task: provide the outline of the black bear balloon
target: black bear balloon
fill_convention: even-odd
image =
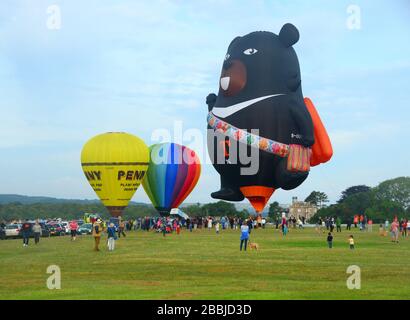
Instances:
[[[278,35],[268,32],[253,32],[245,36],[235,38],[229,46],[223,65],[220,79],[218,95],[209,94],[206,100],[208,107],[208,151],[215,168],[221,176],[221,189],[211,194],[213,198],[231,201],[240,201],[247,197],[258,213],[262,211],[274,190],[280,188],[288,190],[298,187],[307,177],[311,166],[328,161],[332,155],[332,147],[325,129],[311,101],[302,95],[300,70],[297,56],[292,46],[299,40],[299,31],[291,24],[285,24]]]

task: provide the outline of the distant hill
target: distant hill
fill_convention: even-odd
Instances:
[[[89,200],[87,199],[66,199],[50,197],[42,196],[30,196],[14,194],[0,194],[0,205],[5,205],[15,203],[19,203],[23,205],[44,204],[58,204],[93,205],[101,205],[100,200],[96,199]],[[245,209],[251,214],[255,214],[255,210],[253,208],[249,203],[244,202],[235,203],[235,206],[238,211]],[[152,205],[148,203],[136,202],[131,201],[129,205],[134,207],[134,205],[152,207]],[[184,207],[191,205],[195,205],[197,203],[184,203],[180,206],[183,211]],[[263,211],[263,216],[267,216],[269,208],[268,204]],[[289,205],[282,205],[283,208]]]
[[[26,205],[42,203],[51,204],[63,204],[68,203],[85,204],[89,204],[100,203],[98,199],[89,200],[87,199],[65,199],[49,197],[41,196],[31,196],[12,194],[0,194],[0,204],[20,203]],[[133,202],[131,200],[130,205],[150,205],[145,203]]]

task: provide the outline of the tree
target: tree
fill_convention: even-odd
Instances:
[[[269,209],[268,216],[273,220],[277,218],[285,209],[280,206],[278,202],[274,201],[276,202],[271,203],[269,207]]]
[[[204,216],[203,209],[199,203],[196,204],[187,206],[182,208],[182,212],[183,211],[190,216],[193,217]]]
[[[375,188],[375,197],[379,200],[386,200],[395,202],[401,206],[405,210],[410,207],[410,177],[399,177],[394,179],[388,180],[381,183]]]
[[[384,200],[376,200],[372,207],[366,209],[365,214],[367,217],[372,219],[376,221],[383,222],[386,218],[392,220],[396,216],[400,218],[404,216],[405,212],[403,208],[397,203],[392,201]]]
[[[341,203],[343,202],[349,197],[355,194],[363,192],[368,192],[372,189],[368,186],[364,185],[356,185],[358,186],[353,186],[348,188],[342,192],[341,198],[337,201],[337,203]]]
[[[224,201],[219,201],[215,203],[209,203],[202,206],[202,209],[206,216],[232,216],[237,215],[238,211],[237,211],[235,206],[233,203],[229,203]]]
[[[305,202],[309,202],[315,205],[320,208],[322,208],[324,204],[324,203],[329,202],[328,197],[326,194],[326,193],[318,191],[312,191],[309,196],[305,199]]]
[[[332,205],[328,207],[321,208],[311,220],[316,221],[319,217],[323,218],[328,217],[340,217],[343,222],[351,221],[352,217],[357,214],[364,214],[367,209],[372,207],[374,203],[373,198],[373,194],[370,192],[366,193],[364,192],[355,194],[349,197],[342,203]]]
[[[237,212],[236,216],[243,219],[247,219],[248,218],[250,214],[248,210],[244,209],[241,209],[243,210]]]

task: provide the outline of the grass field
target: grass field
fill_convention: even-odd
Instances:
[[[39,246],[34,246],[32,238],[29,247],[23,248],[21,240],[0,241],[0,299],[410,299],[410,238],[401,240],[399,244],[391,243],[388,238],[379,237],[376,231],[369,233],[353,231],[356,243],[356,250],[350,250],[347,242],[348,232],[344,230],[341,234],[335,234],[334,249],[327,249],[326,234],[318,235],[314,229],[292,230],[284,239],[276,229],[253,230],[250,238],[261,246],[259,251],[239,252],[239,231],[224,230],[218,235],[213,231],[197,230],[191,233],[184,230],[181,235],[170,235],[164,238],[157,233],[138,231],[128,233],[127,238],[121,238],[116,244],[116,252],[107,252],[103,237],[101,252],[93,252],[93,239],[89,236],[83,236],[71,243],[68,237],[42,238]],[[46,288],[47,268],[51,264],[61,267],[61,290],[50,290]],[[348,290],[346,286],[348,265],[358,265],[361,269],[361,290]]]

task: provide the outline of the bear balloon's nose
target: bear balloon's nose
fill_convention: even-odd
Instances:
[[[245,65],[239,60],[228,60],[224,62],[221,76],[220,81],[220,87],[224,96],[233,96],[240,92],[245,86],[247,81],[247,71]]]

